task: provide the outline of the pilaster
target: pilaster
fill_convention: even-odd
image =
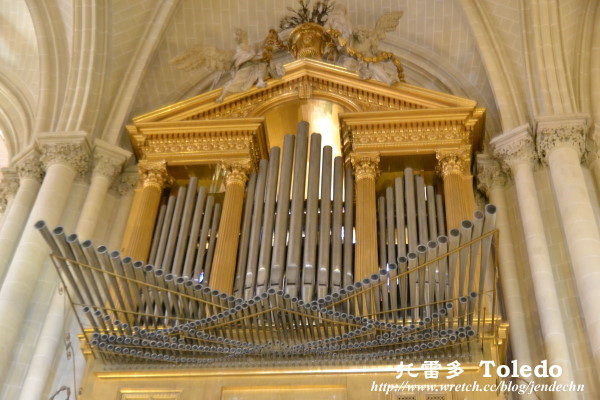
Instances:
[[[355,257],[354,280],[359,281],[375,273],[379,269],[378,258],[377,226],[376,185],[376,180],[379,174],[379,166],[380,158],[378,153],[359,153],[355,152],[350,154],[350,159],[354,170],[355,178],[355,186],[356,204],[361,205],[355,209],[355,224],[356,234]]]
[[[471,167],[471,146],[462,146],[455,149],[446,149],[436,151],[436,158],[438,162],[436,167],[436,171],[443,180],[444,186],[445,207],[447,227],[450,229],[459,227],[461,222],[466,219],[472,219],[475,208],[475,201],[473,189],[472,178],[470,171]]]
[[[211,269],[210,280],[210,287],[217,290],[230,294],[232,293],[235,276],[237,254],[244,199],[245,188],[249,173],[252,167],[252,162],[249,158],[244,160],[232,160],[223,162],[221,167],[225,174],[225,181],[226,187],[218,233],[218,238],[213,261],[214,268]]]

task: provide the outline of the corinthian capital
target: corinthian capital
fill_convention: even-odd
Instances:
[[[503,171],[498,161],[487,154],[478,154],[476,158],[477,170],[477,188],[489,197],[489,192],[492,187],[497,186],[504,186],[507,180],[507,176]]]
[[[537,119],[536,136],[536,146],[540,158],[544,163],[548,163],[548,156],[554,148],[567,146],[574,149],[578,154],[580,161],[585,153],[586,138],[589,127],[589,117],[586,115],[570,115],[566,116],[561,116],[541,117]]]
[[[128,168],[128,169],[119,175],[113,182],[111,189],[117,193],[121,196],[126,196],[133,192],[139,180],[138,169],[133,170]]]
[[[14,169],[10,168],[2,168],[0,171],[1,180],[0,183],[0,191],[7,197],[11,197],[17,192],[19,185],[19,177],[17,173]]]
[[[31,147],[18,155],[13,159],[13,163],[16,167],[16,171],[20,179],[33,179],[41,182],[44,173],[42,169],[42,165],[40,159],[40,153],[33,147]]]
[[[96,140],[94,150],[94,165],[93,174],[96,175],[96,174],[104,176],[113,181],[121,171],[124,164],[131,156],[131,153],[116,146],[111,145],[101,140]]]
[[[359,181],[363,179],[370,179],[375,180],[379,174],[379,165],[380,159],[379,154],[375,153],[352,153],[350,156],[351,161],[354,171],[356,181]]]
[[[37,137],[36,141],[41,152],[40,160],[46,172],[51,165],[58,164],[62,164],[71,167],[77,174],[80,177],[86,176],[89,170],[90,164],[90,148],[86,133],[61,134],[63,133],[53,133],[51,134],[42,134]]]
[[[534,141],[529,124],[525,124],[510,131],[494,137],[490,142],[494,155],[502,162],[502,166],[506,171],[510,171],[511,165],[522,162],[531,163],[533,164],[537,158]]]
[[[471,156],[470,147],[462,147],[458,149],[448,150],[438,150],[436,153],[436,158],[438,161],[436,168],[436,172],[443,178],[453,174],[465,176],[469,174],[471,163]]]
[[[166,184],[171,182],[173,180],[168,173],[166,161],[153,161],[141,160],[138,164],[139,178],[140,182],[143,187],[153,187],[162,190]]]
[[[221,167],[225,174],[225,185],[228,186],[234,184],[245,186],[246,182],[247,182],[249,173],[252,167],[252,162],[249,160],[237,160],[235,161],[226,161],[221,164]]]

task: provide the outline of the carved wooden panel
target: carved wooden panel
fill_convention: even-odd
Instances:
[[[117,400],[179,400],[182,398],[182,394],[180,390],[129,390],[121,390],[120,395],[122,396]]]

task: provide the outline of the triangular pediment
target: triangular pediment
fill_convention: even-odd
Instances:
[[[245,92],[230,95],[221,103],[215,102],[222,90],[217,89],[134,118],[134,123],[189,121],[234,118],[261,117],[268,109],[287,101],[314,98],[328,100],[341,105],[348,112],[393,111],[430,109],[434,110],[459,108],[475,109],[477,105],[476,101],[399,82],[393,86],[371,79],[367,80],[361,79],[356,73],[335,65],[309,59],[301,59],[285,65],[285,74],[282,78],[269,80],[266,88],[253,88]]]

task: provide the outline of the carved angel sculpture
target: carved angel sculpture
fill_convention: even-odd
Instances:
[[[266,39],[258,43],[253,44],[249,43],[246,31],[239,29],[235,33],[237,45],[235,51],[223,51],[214,47],[202,45],[197,46],[174,58],[169,62],[180,69],[189,70],[204,67],[212,71],[220,71],[213,83],[213,87],[225,72],[229,72],[231,78],[225,83],[221,94],[216,101],[221,103],[228,94],[243,92],[251,88],[255,83],[257,87],[266,87],[266,80],[269,76],[280,77],[283,69],[271,65],[272,52],[282,46],[276,31],[271,29]]]
[[[352,29],[344,7],[336,5],[332,15],[333,19],[328,20],[326,27],[330,29],[338,44],[339,55],[337,62],[350,70],[357,71],[362,79],[372,78],[386,83],[390,85],[403,80],[402,68],[399,60],[392,53],[379,51],[379,44],[385,37],[386,33],[396,29],[403,12],[389,12],[379,18],[373,30],[363,26]]]

